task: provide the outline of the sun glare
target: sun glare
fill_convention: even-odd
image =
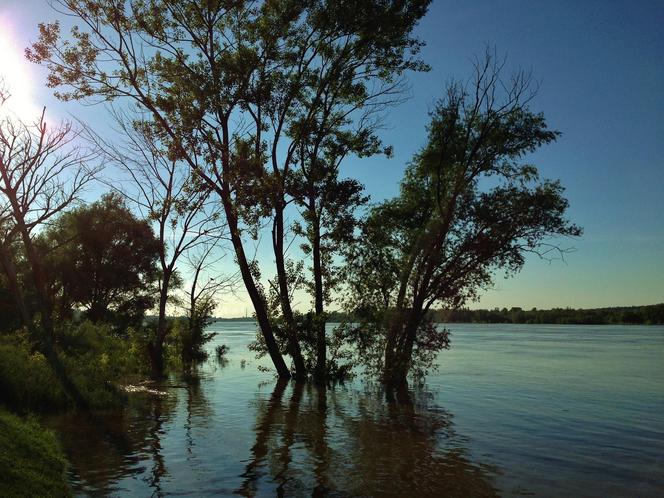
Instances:
[[[14,115],[25,121],[32,121],[39,116],[40,108],[34,100],[30,64],[23,56],[23,48],[16,35],[11,22],[7,17],[0,14],[0,88],[9,94],[9,98],[0,107],[0,116]]]

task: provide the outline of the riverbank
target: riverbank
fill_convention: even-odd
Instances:
[[[527,311],[520,307],[485,309],[460,309],[456,310],[434,309],[429,312],[437,323],[484,324],[495,324],[499,323],[510,324],[569,325],[664,325],[664,303],[651,305],[635,306],[626,306],[585,309],[563,308],[541,309],[534,308]],[[328,323],[335,323],[347,321],[352,321],[352,316],[337,311],[333,311],[328,314]],[[237,318],[215,318],[213,322],[255,322],[254,317],[239,317]]]
[[[54,433],[43,427],[33,417],[22,418],[9,412],[3,408],[0,408],[0,471],[0,497],[38,497],[53,496],[62,497],[71,495],[66,476],[66,458]]]

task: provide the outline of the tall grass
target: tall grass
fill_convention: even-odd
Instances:
[[[23,419],[0,408],[0,476],[0,497],[62,497],[71,496],[65,474],[66,460],[58,441],[52,432],[40,426],[34,418]]]
[[[144,373],[146,369],[144,354],[131,335],[125,338],[115,337],[109,327],[84,322],[80,324],[70,324],[60,327],[58,341],[58,353],[67,374],[92,407],[104,407],[116,404],[124,397],[116,386]],[[67,396],[43,355],[36,350],[24,331],[18,331],[10,334],[0,335],[0,402],[18,412],[41,412],[61,410],[73,406],[72,402]]]

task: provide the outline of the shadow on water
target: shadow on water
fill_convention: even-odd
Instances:
[[[228,431],[217,418],[200,382],[190,379],[185,385],[170,385],[163,396],[138,396],[123,410],[98,416],[103,426],[87,425],[73,416],[59,418],[51,424],[60,434],[71,464],[71,480],[75,493],[87,496],[163,496],[171,494],[197,496],[218,495],[220,478],[223,482],[224,493],[245,496],[496,496],[493,481],[497,469],[471,461],[464,447],[465,439],[455,432],[451,414],[437,407],[426,390],[390,392],[379,386],[367,385],[320,387],[309,383],[277,381],[268,396],[261,391],[240,406],[247,430],[253,424],[253,429],[235,461],[197,450],[197,438],[214,439],[220,447],[230,444],[223,439]],[[212,468],[210,474],[185,489],[174,475],[190,475],[205,464]],[[125,443],[121,445],[99,435],[104,431],[122,435]]]

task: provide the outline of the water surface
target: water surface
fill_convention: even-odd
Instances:
[[[223,343],[230,346],[228,361],[221,365],[212,359],[201,367],[198,383],[173,378],[161,387],[166,395],[134,394],[126,409],[100,415],[94,423],[69,414],[50,421],[59,432],[72,465],[69,476],[75,493],[82,496],[633,496],[664,496],[664,327],[503,325],[451,325],[453,347],[438,357],[438,371],[427,378],[425,385],[388,393],[380,385],[360,379],[321,389],[310,384],[278,382],[271,373],[258,369],[269,362],[256,360],[246,346],[254,337],[254,324],[243,322],[218,322],[211,327],[219,333],[210,347]]]

